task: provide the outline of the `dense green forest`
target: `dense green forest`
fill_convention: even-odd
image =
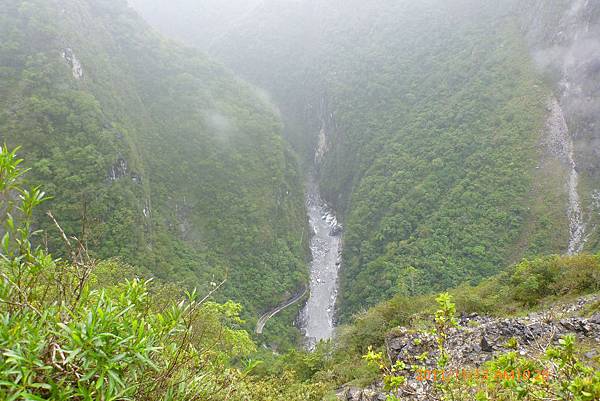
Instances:
[[[0,2],[0,142],[19,147],[31,172],[27,179],[33,184],[41,183],[53,197],[39,213],[38,226],[52,232],[52,223],[41,215],[50,209],[68,233],[84,241],[95,258],[117,257],[160,278],[177,282],[184,288],[209,288],[211,283],[229,279],[218,296],[223,300],[233,298],[245,306],[245,316],[253,318],[292,294],[307,280],[305,218],[302,184],[296,158],[282,138],[282,127],[275,109],[263,95],[196,51],[166,40],[150,29],[123,1],[4,1]],[[56,236],[48,235],[47,242],[52,253],[62,255]]]
[[[0,399],[5,400],[82,400],[212,401],[223,400],[317,400],[324,394],[324,384],[306,383],[291,369],[275,374],[254,372],[261,362],[255,359],[257,348],[249,333],[242,329],[241,305],[232,301],[217,303],[213,298],[222,289],[223,281],[204,293],[193,290],[183,292],[177,284],[150,278],[139,269],[114,260],[100,261],[89,254],[83,241],[66,236],[59,222],[54,221],[56,234],[32,229],[37,226],[36,211],[50,200],[41,187],[26,187],[24,163],[15,150],[0,145],[0,229],[2,233],[0,248]],[[38,244],[42,236],[58,239],[67,256],[59,260]]]
[[[334,0],[317,2],[266,2],[228,32],[209,49],[242,76],[267,90],[281,107],[285,134],[307,165],[316,161],[323,195],[336,209],[345,224],[344,248],[339,307],[341,319],[349,319],[353,313],[399,293],[413,294],[446,288],[465,281],[477,282],[525,256],[566,251],[569,233],[566,212],[565,171],[546,157],[542,142],[547,103],[552,88],[536,70],[522,32],[516,1],[452,1],[394,2],[382,0],[367,2]],[[320,142],[322,151],[315,157],[314,150]]]
[[[582,0],[369,0],[0,0],[0,400],[273,401],[476,400],[481,401],[600,400],[600,235],[600,186],[598,103],[600,63],[600,5]],[[318,342],[294,326],[307,327],[299,291],[323,284],[325,277],[310,261],[309,253],[340,277],[322,302],[333,338]],[[499,372],[546,371],[552,379],[499,376],[486,381],[452,380],[414,386],[417,373],[427,369],[483,369]],[[579,208],[582,252],[566,252],[573,234],[573,203]],[[263,335],[254,332],[258,317],[267,317],[292,299],[295,303],[270,320]],[[131,7],[162,32],[154,31]]]
[[[344,316],[401,292],[411,294],[439,290],[467,281],[476,282],[526,255],[565,250],[568,234],[560,181],[550,175],[548,184],[535,189],[534,182],[542,178],[536,169],[541,158],[540,137],[543,128],[548,91],[537,77],[516,23],[506,3],[490,2],[428,2],[400,3],[392,11],[382,12],[384,3],[364,8],[361,19],[352,24],[352,35],[331,33],[325,53],[335,55],[327,66],[326,82],[335,112],[337,127],[332,134],[333,149],[327,154],[322,169],[322,183],[326,193],[346,215],[346,231],[340,305]],[[336,50],[348,48],[353,43],[352,57]],[[536,198],[545,200],[539,207],[534,208]],[[335,18],[348,21],[353,13]],[[373,30],[374,20],[381,28]]]
[[[380,368],[387,372],[382,380],[400,384],[396,371],[388,369],[379,350],[399,324],[422,330],[432,328],[430,316],[434,314],[438,332],[445,327],[438,322],[455,323],[457,313],[488,313],[498,316],[517,315],[542,308],[553,302],[596,293],[596,303],[580,311],[584,317],[598,312],[600,257],[591,255],[568,257],[553,256],[524,261],[474,287],[465,285],[437,298],[440,309],[436,310],[434,296],[397,296],[364,314],[351,326],[342,327],[335,347],[330,343],[321,343],[314,352],[292,350],[282,355],[258,350],[248,333],[241,328],[240,305],[233,302],[217,303],[211,299],[220,289],[220,283],[208,293],[192,291],[181,294],[177,285],[159,280],[148,280],[139,269],[114,261],[103,261],[91,258],[82,241],[64,236],[60,239],[68,257],[56,259],[41,246],[36,246],[36,238],[48,234],[31,228],[36,225],[35,210],[50,200],[42,188],[24,186],[25,168],[15,151],[2,146],[0,150],[0,208],[3,234],[0,246],[0,349],[0,397],[9,400],[120,400],[124,399],[174,401],[201,400],[312,401],[336,399],[335,390],[347,382],[366,385],[377,379]],[[557,365],[556,379],[540,385],[535,378],[522,382],[511,380],[492,380],[482,390],[473,382],[459,392],[451,384],[441,384],[430,396],[452,396],[457,400],[472,399],[470,391],[478,391],[477,400],[514,400],[514,396],[530,401],[543,394],[554,400],[569,399],[591,401],[600,394],[600,377],[596,360],[588,361],[581,354],[588,348],[574,349],[575,337],[566,336],[557,347],[547,348],[548,362]],[[507,352],[489,361],[489,368],[507,368],[514,364],[533,367],[542,362]],[[54,222],[58,240],[63,232],[59,222]]]

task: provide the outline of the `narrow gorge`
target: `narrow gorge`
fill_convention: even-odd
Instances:
[[[0,401],[136,400],[140,401],[600,401],[600,0],[0,0]]]

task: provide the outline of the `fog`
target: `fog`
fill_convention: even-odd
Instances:
[[[562,380],[516,383],[522,399],[576,399],[586,393],[598,364],[600,329],[600,49],[600,0],[0,0],[0,145],[0,200],[0,399],[31,399],[232,400],[317,400],[446,399],[458,389],[463,400],[484,393],[516,399],[504,382],[428,383],[414,376],[414,368],[496,368],[517,352],[521,364],[534,364]],[[576,341],[584,340],[582,352],[570,353]],[[556,350],[540,357],[540,343]],[[315,353],[295,352],[303,346]]]
[[[333,158],[341,171],[352,165],[345,160],[354,156],[355,149],[346,148],[343,129],[337,128],[350,122],[363,130],[355,135],[367,138],[374,130],[396,135],[404,122],[389,123],[378,118],[390,119],[421,102],[429,102],[431,109],[444,110],[444,101],[472,84],[469,71],[494,68],[478,58],[492,47],[499,57],[509,57],[501,49],[514,38],[522,47],[525,57],[515,59],[537,69],[540,78],[547,86],[548,115],[561,122],[559,131],[569,157],[562,162],[569,168],[570,180],[563,183],[570,200],[563,208],[570,221],[569,252],[578,253],[599,222],[591,200],[600,198],[600,83],[600,1],[582,0],[569,2],[538,0],[523,2],[512,0],[489,1],[461,0],[344,0],[130,0],[130,4],[152,25],[166,35],[198,48],[254,86],[257,100],[267,104],[282,121],[286,138],[306,164],[312,175]],[[342,212],[351,202],[340,195],[345,189],[322,186],[316,195]],[[225,117],[207,113],[206,124],[219,137],[226,138],[234,127]],[[328,92],[352,96],[351,112],[362,116],[337,114],[336,102]],[[354,170],[341,175],[349,182],[355,180]],[[499,26],[509,18],[515,31]],[[432,82],[430,76],[445,70],[444,64],[451,67]],[[450,129],[458,129],[457,118],[445,125]],[[388,115],[382,111],[397,103],[395,110]],[[489,25],[478,26],[475,20],[489,20]],[[313,272],[326,271],[324,265],[313,267]],[[427,96],[420,93],[428,86],[433,89]],[[463,112],[459,106],[447,114]],[[501,85],[491,80],[484,85]],[[369,120],[370,126],[361,126],[364,120]],[[437,116],[427,115],[426,119],[435,120]],[[331,278],[334,290],[336,277]]]
[[[587,0],[576,0],[560,12],[552,11],[555,15],[556,25],[533,26],[528,33],[531,42],[533,59],[538,67],[554,81],[563,108],[566,112],[570,130],[574,137],[580,165],[593,175],[599,174],[600,168],[599,158],[600,130],[600,100],[598,96],[600,88],[600,4]],[[544,13],[546,5],[539,4],[536,10]],[[531,18],[536,19],[535,14]]]
[[[141,14],[151,24],[170,37],[181,40],[190,45],[194,45],[204,49],[208,48],[215,38],[224,34],[233,26],[240,21],[248,17],[253,10],[262,4],[265,0],[136,0],[128,0],[129,4]]]
[[[130,4],[152,25],[166,35],[201,49],[232,69],[235,73],[260,88],[260,98],[273,105],[273,111],[283,110],[283,120],[291,118],[285,109],[315,109],[322,100],[314,88],[319,86],[305,73],[316,63],[327,62],[335,67],[335,56],[322,54],[326,52],[346,52],[352,50],[328,47],[329,35],[355,37],[362,47],[369,46],[368,39],[377,30],[395,33],[388,23],[396,18],[400,24],[406,13],[421,14],[419,19],[423,24],[443,26],[454,18],[450,13],[438,13],[439,9],[454,7],[457,16],[461,7],[465,10],[473,7],[468,0],[439,1],[435,0],[417,2],[374,0],[366,3],[350,1],[322,0],[129,0]],[[600,170],[600,153],[595,151],[600,140],[600,124],[596,123],[600,109],[600,101],[597,95],[600,90],[600,3],[588,0],[578,0],[565,3],[542,0],[523,3],[507,0],[496,3],[486,2],[480,9],[509,9],[515,3],[521,16],[522,28],[529,41],[531,60],[553,84],[566,114],[570,129],[576,140],[576,147],[584,166],[594,175]],[[297,86],[293,81],[302,81],[304,93],[291,93],[287,86]],[[341,31],[335,29],[344,25],[348,26]],[[331,61],[324,61],[323,57],[331,57]]]

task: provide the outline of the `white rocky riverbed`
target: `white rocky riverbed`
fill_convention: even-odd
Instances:
[[[320,197],[318,186],[312,179],[308,184],[306,205],[312,232],[310,243],[312,258],[310,269],[310,296],[300,316],[301,326],[309,348],[313,348],[318,341],[331,338],[334,330],[334,322],[335,306],[338,290],[338,273],[341,262],[341,233],[342,229],[333,211]]]

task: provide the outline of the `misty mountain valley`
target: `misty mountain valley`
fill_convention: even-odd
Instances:
[[[600,0],[0,0],[0,401],[600,401]]]

